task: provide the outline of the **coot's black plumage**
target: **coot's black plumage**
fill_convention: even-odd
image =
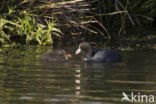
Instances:
[[[61,51],[50,52],[44,53],[42,56],[42,61],[67,61],[71,56],[71,55],[66,53],[65,50],[59,50]]]
[[[117,51],[113,50],[103,49],[97,50],[93,50],[92,46],[88,43],[90,42],[84,42],[80,43],[79,47],[75,53],[76,55],[80,53],[82,51],[84,52],[84,56],[83,57],[84,61],[97,62],[113,63],[114,63],[122,61],[121,60],[121,56]]]

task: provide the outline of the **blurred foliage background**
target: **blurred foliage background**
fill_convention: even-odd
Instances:
[[[109,43],[115,43],[116,45],[120,45],[123,37],[130,38],[130,40],[135,40],[136,37],[144,41],[150,38],[155,39],[155,32],[154,27],[156,19],[156,1],[154,0],[95,0],[1,0],[0,5],[0,45],[7,44],[18,44],[16,43],[25,44],[37,44],[41,45],[56,44],[66,44],[76,42],[83,39],[91,41],[95,41]],[[145,40],[145,36],[149,36],[146,38]]]

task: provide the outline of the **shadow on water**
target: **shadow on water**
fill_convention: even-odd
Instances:
[[[76,56],[72,55],[73,57],[70,61],[64,62],[49,62],[51,63],[41,61],[41,56],[43,52],[51,51],[51,47],[38,46],[25,46],[17,49],[11,48],[4,48],[0,56],[0,104],[56,104],[54,103],[61,104],[121,104],[122,94],[124,91],[130,98],[130,93],[133,92],[137,95],[139,93],[149,95],[155,95],[156,90],[155,85],[156,87],[156,69],[155,71],[156,63],[156,57],[155,50],[124,51],[122,52],[123,58],[123,62],[115,64],[93,63],[86,63],[82,62],[80,56]],[[145,102],[145,104],[150,104]]]

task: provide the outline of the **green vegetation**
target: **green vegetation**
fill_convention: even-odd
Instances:
[[[54,20],[53,19],[50,21],[45,20],[46,24],[46,26],[42,24],[36,24],[35,20],[34,18],[30,18],[32,17],[28,14],[25,14],[25,17],[22,19],[18,18],[20,26],[17,29],[18,34],[23,35],[27,36],[26,37],[26,42],[27,44],[34,40],[38,42],[40,45],[43,44],[51,44],[53,43],[53,39],[51,38],[51,34],[53,34],[52,32],[54,31],[60,33],[61,35],[61,31],[59,29],[55,28],[56,24]],[[60,37],[60,35],[56,33],[55,35],[59,37]]]
[[[126,0],[68,0],[25,0],[21,1],[17,0],[3,0],[0,3],[0,44],[11,44],[15,43],[34,44],[38,44],[43,45],[52,44],[56,42],[60,41],[61,38],[67,42],[72,42],[75,40],[79,40],[83,38],[91,40],[102,40],[100,41],[106,40],[110,41],[111,40],[120,41],[120,37],[131,37],[132,35],[136,37],[144,36],[145,33],[141,34],[140,35],[139,31],[144,30],[146,25],[151,25],[154,17],[156,17],[156,0],[132,0],[134,1]],[[132,33],[128,31],[133,31]]]
[[[56,28],[58,24],[56,20],[54,18],[52,14],[50,18],[44,18],[44,16],[42,20],[40,20],[38,12],[40,12],[40,10],[36,11],[37,10],[26,10],[27,6],[25,6],[26,4],[23,5],[26,7],[24,8],[18,8],[17,5],[21,5],[26,2],[27,1],[24,1],[18,4],[16,0],[13,1],[9,0],[13,3],[7,2],[4,1],[6,0],[3,0],[2,4],[1,2],[2,8],[0,9],[2,14],[0,16],[0,42],[1,44],[5,44],[9,43],[11,44],[15,42],[19,42],[19,40],[22,40],[21,43],[31,44],[35,44],[36,43],[42,45],[53,44],[53,36],[60,38],[62,36],[59,34],[62,34],[59,28]],[[7,4],[7,9],[2,5]]]

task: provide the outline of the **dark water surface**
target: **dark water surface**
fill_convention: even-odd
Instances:
[[[121,104],[122,94],[124,92],[130,96],[132,92],[137,95],[151,95],[155,96],[156,92],[156,51],[150,49],[127,51],[122,51],[123,62],[116,64],[92,63],[85,63],[81,62],[81,57],[73,54],[73,58],[68,62],[61,62],[49,63],[41,61],[41,57],[42,53],[46,52],[51,50],[51,47],[33,46],[24,46],[17,49],[11,48],[3,48],[0,52],[0,104]],[[143,101],[145,104],[149,104],[151,103]],[[74,53],[75,49],[70,50]],[[156,104],[156,100],[155,103],[151,104]]]

